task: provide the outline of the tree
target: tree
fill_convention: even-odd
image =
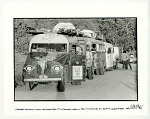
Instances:
[[[106,41],[112,43],[113,45],[121,47],[125,49],[131,48],[132,49],[136,49],[137,40],[136,35],[137,34],[136,31],[137,30],[136,25],[136,18],[90,18],[86,19],[80,18],[76,18],[70,19],[72,18],[66,19],[38,19],[34,18],[36,19],[15,19],[14,22],[15,40],[15,46],[16,50],[22,48],[24,42],[29,42],[28,36],[29,38],[29,34],[26,33],[29,31],[35,31],[38,29],[44,28],[47,29],[52,30],[55,25],[60,22],[69,22],[73,24],[76,28],[77,29],[83,30],[86,29],[98,32],[103,35]]]

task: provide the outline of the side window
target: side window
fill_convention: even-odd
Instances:
[[[81,55],[83,52],[83,50],[81,46],[77,45],[72,45],[72,51],[76,53],[74,54]]]
[[[76,45],[72,45],[72,51],[75,52],[76,52]]]
[[[111,52],[111,48],[108,48],[108,49],[107,53],[110,54]]]
[[[96,44],[92,44],[92,51],[96,51]]]
[[[31,48],[31,52],[37,52],[37,48],[38,48],[37,44],[32,44]]]
[[[86,46],[86,50],[91,50],[91,47],[88,43]]]

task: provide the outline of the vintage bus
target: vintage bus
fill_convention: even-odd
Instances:
[[[85,49],[84,52],[86,52],[86,60],[87,60],[86,62],[87,76],[89,79],[93,79],[93,74],[99,75],[103,75],[104,73],[104,69],[106,65],[105,54],[105,47],[103,42],[95,39],[94,38],[82,37],[78,37],[79,41],[82,42],[80,41],[84,42],[85,46],[81,48]],[[91,53],[91,58],[87,58],[89,57],[88,54],[90,55]]]
[[[105,47],[106,51],[105,53],[106,59],[106,65],[105,70],[111,70],[112,72],[113,68],[113,45],[110,43],[104,42]]]
[[[76,37],[72,37],[55,33],[48,33],[46,34],[41,34],[34,36],[31,40],[29,44],[29,52],[23,68],[23,74],[22,74],[24,82],[29,83],[29,88],[31,91],[34,87],[34,86],[38,84],[38,82],[52,82],[57,83],[57,90],[60,91],[65,91],[65,83],[68,82],[77,85],[81,84],[82,81],[85,81],[86,75],[85,77],[86,72],[85,53],[86,53],[84,49],[83,50],[79,52],[80,47],[84,47],[84,42],[80,40]]]
[[[90,30],[84,29],[86,30],[79,31],[84,34],[82,35],[86,37],[83,38],[81,38],[85,40],[85,43],[87,47],[87,50],[90,50],[88,51],[87,52],[91,51],[89,52],[92,52],[92,63],[93,61],[91,68],[92,66],[93,72],[92,74],[100,75],[98,74],[103,75],[104,73],[104,69],[106,66],[105,51],[105,47],[103,42],[99,40],[101,39],[101,38],[98,40],[96,40],[96,35],[97,37],[96,33]],[[90,66],[91,65],[87,66],[90,67]]]

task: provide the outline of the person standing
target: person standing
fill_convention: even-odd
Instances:
[[[115,55],[116,63],[116,69],[118,69],[118,65],[119,55],[117,55],[116,57]]]
[[[127,70],[128,68],[128,64],[130,68],[131,71],[132,69],[132,67],[130,63],[130,56],[128,51],[127,56]]]
[[[93,79],[93,60],[92,51],[91,53],[89,46],[86,51],[86,66],[87,74],[87,78],[91,80]]]
[[[125,69],[127,65],[127,56],[126,51],[123,51],[122,58],[123,63],[122,68]]]

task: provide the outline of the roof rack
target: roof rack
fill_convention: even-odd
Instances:
[[[65,35],[71,36],[74,37],[72,36],[83,37],[89,37],[87,36],[82,32],[78,31],[74,29],[68,29],[60,28],[58,32],[55,33]]]
[[[31,32],[26,32],[26,33],[34,35],[43,34],[45,33],[43,32],[30,31]]]

